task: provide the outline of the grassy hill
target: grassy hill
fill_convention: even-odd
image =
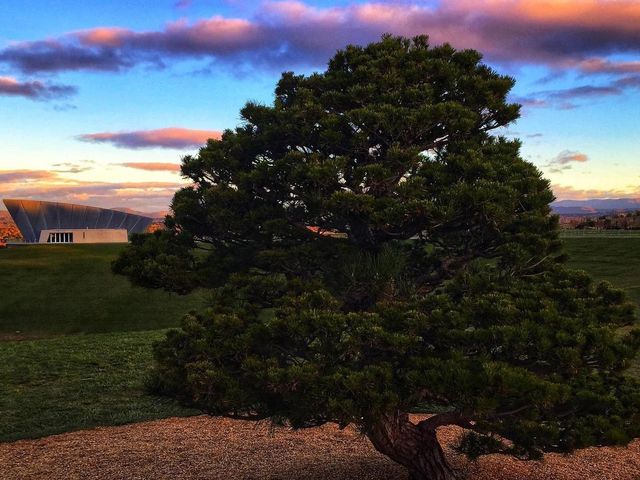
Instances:
[[[117,245],[58,245],[54,246],[32,246],[0,250],[0,366],[0,425],[0,441],[30,438],[101,425],[113,425],[178,415],[190,415],[197,412],[179,406],[174,402],[148,395],[145,390],[145,379],[151,364],[151,343],[163,337],[166,327],[177,326],[182,313],[205,304],[206,293],[181,296],[134,287],[125,279],[110,273],[110,264],[123,246]],[[640,236],[581,235],[564,238],[570,267],[586,270],[599,280],[606,280],[626,290],[634,301],[640,303]],[[634,373],[640,374],[640,368],[634,368]]]

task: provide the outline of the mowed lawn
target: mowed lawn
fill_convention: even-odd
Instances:
[[[34,438],[52,434],[104,425],[116,425],[154,419],[198,413],[182,407],[172,400],[149,395],[145,390],[145,376],[151,364],[151,343],[163,337],[165,330],[122,332],[83,335],[61,336],[33,341],[0,342],[0,441],[10,441],[25,438]]]
[[[203,294],[184,296],[132,286],[126,278],[111,273],[110,265],[124,245],[119,244],[103,244],[99,245],[36,245],[0,250],[0,336],[11,337],[38,337],[51,335],[159,329],[177,325],[182,315],[192,308],[200,306],[203,300]]]
[[[626,291],[630,299],[640,305],[640,232],[636,234],[630,234],[626,236],[619,236],[593,233],[580,236],[568,235],[563,238],[565,250],[569,256],[568,266],[575,269],[585,270],[598,280],[605,280]]]
[[[177,326],[183,313],[206,304],[206,294],[200,293],[182,297],[164,292],[132,287],[126,279],[111,273],[110,264],[123,246],[110,245],[34,246],[0,250],[0,365],[0,441],[31,438],[101,425],[114,425],[170,416],[197,414],[168,400],[146,394],[145,382],[151,363],[151,344],[162,337],[167,327]],[[563,238],[569,258],[569,266],[586,270],[599,280],[606,280],[628,291],[631,299],[640,303],[640,236],[607,237],[589,236]]]
[[[145,380],[151,364],[151,344],[162,337],[167,327],[178,326],[183,313],[202,307],[207,296],[202,292],[184,296],[132,286],[126,278],[111,273],[110,264],[124,246],[113,245],[38,245],[0,250],[0,379],[0,441],[29,438],[102,425],[113,425],[178,415],[188,415],[195,412],[180,407],[174,402],[148,395],[145,390]]]

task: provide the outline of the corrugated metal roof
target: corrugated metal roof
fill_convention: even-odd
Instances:
[[[143,233],[152,222],[152,218],[110,209],[64,203],[32,200],[4,199],[4,203],[26,242],[38,242],[41,230],[54,229],[103,229],[124,228],[130,233]]]

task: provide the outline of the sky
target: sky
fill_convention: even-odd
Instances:
[[[433,45],[449,42],[455,47],[481,50],[485,63],[517,80],[510,100],[523,104],[522,117],[502,133],[523,140],[522,155],[541,169],[559,199],[640,197],[640,0],[402,0],[382,2],[327,0],[318,1],[168,0],[0,0],[0,198],[33,198],[108,207],[126,207],[149,212],[166,209],[175,190],[185,183],[178,172],[181,157],[195,153],[205,140],[239,124],[239,110],[247,100],[272,103],[274,86],[283,70],[307,73],[324,69],[329,58],[346,44],[368,44],[386,33],[408,36],[428,34]]]

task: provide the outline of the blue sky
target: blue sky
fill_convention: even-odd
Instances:
[[[640,140],[640,28],[640,3],[634,0],[473,0],[361,2],[334,1],[276,2],[188,0],[120,1],[23,0],[0,3],[0,155],[0,197],[26,197],[69,201],[109,207],[126,206],[148,211],[163,210],[182,181],[176,169],[182,155],[195,152],[199,142],[239,123],[238,111],[247,100],[271,102],[273,89],[281,71],[309,72],[322,67],[335,50],[349,43],[367,43],[385,32],[406,35],[429,33],[433,43],[450,42],[459,47],[478,48],[494,68],[517,78],[513,98],[524,105],[522,118],[505,133],[523,139],[523,155],[537,165],[551,181],[557,198],[640,197],[640,160],[636,151]]]

